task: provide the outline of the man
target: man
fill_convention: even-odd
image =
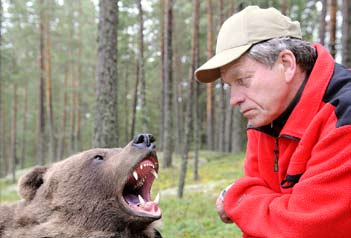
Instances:
[[[250,6],[226,20],[219,31],[217,42],[216,55],[210,59],[194,73],[200,82],[211,82],[220,77],[231,87],[230,105],[239,106],[241,114],[248,119],[247,134],[248,140],[244,171],[245,175],[221,193],[216,202],[218,214],[224,223],[235,222],[243,232],[243,237],[296,238],[319,238],[323,237],[344,238],[351,237],[351,73],[344,67],[335,63],[328,51],[319,44],[312,44],[301,40],[300,24],[284,16],[274,8],[262,9],[255,6]]]

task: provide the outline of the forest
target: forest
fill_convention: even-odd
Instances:
[[[155,135],[161,168],[179,169],[178,197],[183,197],[188,161],[193,160],[193,180],[199,179],[198,168],[200,152],[240,153],[245,151],[245,121],[236,108],[230,107],[228,89],[221,80],[208,84],[200,84],[194,77],[194,70],[214,54],[217,32],[225,19],[249,5],[258,5],[262,7],[274,7],[293,19],[300,21],[305,41],[320,43],[327,47],[337,62],[351,68],[351,4],[349,0],[205,0],[160,0],[99,0],[0,0],[0,177],[11,176],[16,181],[16,171],[36,165],[48,164],[65,158],[74,153],[94,147],[121,147],[128,143],[136,133],[145,132]]]

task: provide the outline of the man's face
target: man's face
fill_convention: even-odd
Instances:
[[[290,90],[289,85],[285,79],[284,66],[279,59],[277,61],[272,68],[264,65],[244,55],[234,62],[224,66],[220,69],[222,80],[231,87],[230,105],[239,106],[241,114],[248,119],[248,125],[258,127],[270,124],[275,119],[286,110],[289,103],[288,95]]]

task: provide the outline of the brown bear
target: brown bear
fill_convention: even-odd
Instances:
[[[155,222],[161,218],[161,211],[158,205],[158,194],[155,202],[151,200],[150,191],[154,180],[157,176],[159,166],[156,154],[153,135],[148,134],[140,134],[124,148],[115,148],[111,149],[101,148],[93,149],[79,153],[59,162],[55,163],[48,167],[36,167],[19,179],[19,193],[23,199],[18,203],[0,206],[0,238],[77,238],[81,237],[90,238],[152,238],[161,237],[160,233],[155,229]]]

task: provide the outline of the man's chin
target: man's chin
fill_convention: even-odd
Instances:
[[[249,127],[253,127],[255,128],[265,126],[271,124],[271,122],[266,120],[259,120],[256,118],[250,118],[252,119],[248,119],[248,121],[247,126]]]

